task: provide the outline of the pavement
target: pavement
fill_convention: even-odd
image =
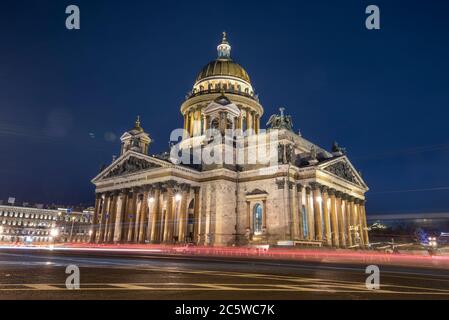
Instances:
[[[121,299],[130,300],[238,300],[353,299],[449,299],[449,270],[445,269],[380,265],[380,290],[370,290],[366,288],[366,266],[358,264],[349,264],[297,261],[268,261],[240,258],[200,257],[164,255],[155,255],[129,252],[125,255],[120,253],[102,252],[30,250],[0,249],[0,300],[88,300],[92,299],[109,300]],[[80,290],[67,290],[65,283],[68,276],[65,272],[68,265],[76,265],[80,271]]]

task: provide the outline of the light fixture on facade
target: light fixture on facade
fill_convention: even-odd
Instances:
[[[149,199],[149,203],[154,203],[155,200],[154,197],[150,197]]]
[[[53,236],[53,238],[58,236],[59,234],[59,230],[55,228],[53,229],[51,229],[50,234],[52,238]]]
[[[175,195],[175,201],[177,202],[181,201],[182,198],[181,193],[180,195],[179,193]]]

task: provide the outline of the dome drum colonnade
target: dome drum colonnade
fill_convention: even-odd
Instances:
[[[186,101],[182,104],[181,109],[184,119],[184,130],[191,137],[204,135],[208,129],[213,128],[215,119],[207,116],[204,111],[208,106],[211,100],[217,99],[224,94],[232,100],[238,108],[240,113],[235,119],[231,119],[232,124],[227,129],[240,129],[244,131],[249,130],[257,135],[260,130],[260,120],[263,114],[263,108],[260,104],[252,86],[250,78],[247,72],[237,63],[231,58],[231,47],[227,40],[226,33],[223,33],[223,39],[221,44],[217,47],[218,55],[217,59],[211,62],[204,67],[198,75],[192,91],[187,97]]]
[[[198,241],[199,198],[200,188],[187,184],[174,181],[169,181],[162,183],[157,183],[135,188],[124,189],[119,191],[107,192],[101,194],[97,193],[96,198],[94,217],[91,239],[91,243],[172,243],[176,240],[181,242]],[[188,207],[193,201],[193,219],[188,218]],[[190,221],[193,229],[187,229]]]

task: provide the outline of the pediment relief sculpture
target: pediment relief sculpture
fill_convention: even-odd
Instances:
[[[134,157],[130,157],[120,164],[112,169],[108,174],[103,177],[106,179],[123,175],[128,174],[134,173],[145,170],[155,168],[160,168],[161,166],[157,164],[138,158]]]

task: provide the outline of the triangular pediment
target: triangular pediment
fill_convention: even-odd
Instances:
[[[320,169],[335,176],[344,180],[350,183],[354,184],[363,188],[368,189],[366,184],[358,171],[354,167],[346,156],[343,156],[327,162],[319,165]]]
[[[100,173],[97,177],[93,179],[93,183],[101,180],[110,179],[131,174],[133,174],[153,169],[168,167],[169,165],[164,165],[164,161],[148,156],[139,154],[133,151],[129,151],[115,161],[109,166]]]
[[[216,102],[212,102],[204,109],[203,113],[207,115],[216,113],[220,111],[224,111],[235,117],[239,117],[241,113],[238,107],[233,103],[232,103],[225,105]]]
[[[248,196],[261,195],[265,195],[269,194],[265,191],[260,189],[254,189],[253,191],[249,192],[246,194]]]

